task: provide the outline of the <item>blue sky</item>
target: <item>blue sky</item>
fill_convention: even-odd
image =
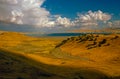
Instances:
[[[25,31],[29,30],[30,31],[49,31],[57,31],[60,29],[64,30],[67,29],[71,30],[74,29],[92,29],[105,28],[109,28],[113,27],[114,28],[119,27],[120,29],[120,0],[0,0],[0,30],[5,30],[20,31],[24,30]],[[5,24],[3,23],[7,23],[7,25]]]
[[[104,12],[106,12],[112,14],[113,14],[114,18],[116,19],[120,19],[120,0],[46,0],[43,5],[43,7],[47,7],[45,8],[51,12],[51,14],[56,15],[54,14],[59,14],[65,17],[72,18],[76,17],[77,12],[78,13],[82,13],[86,12],[90,10],[95,11],[100,10]]]
[[[113,14],[113,18],[116,19],[120,19],[120,0],[46,0],[43,5],[43,7],[47,7],[45,8],[50,11],[52,15],[58,14],[62,15],[64,17],[72,18],[73,20],[74,16],[75,18],[77,13],[82,13],[86,12],[90,10],[95,11],[100,10],[104,12],[106,12],[112,14]]]

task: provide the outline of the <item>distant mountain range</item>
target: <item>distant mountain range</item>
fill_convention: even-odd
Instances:
[[[86,33],[90,33],[92,32],[97,33],[95,32],[99,33],[104,32],[116,33],[120,33],[120,28],[105,28],[103,29],[84,29],[72,30],[69,32],[75,32]]]

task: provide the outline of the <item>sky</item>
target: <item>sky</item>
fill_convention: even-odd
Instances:
[[[120,6],[120,0],[0,0],[0,30],[10,30],[12,29],[14,31],[18,30],[21,31],[44,31],[56,31],[68,29],[70,30],[75,29],[92,29],[109,28],[119,28],[120,26],[120,9],[119,4]]]
[[[56,0],[58,1],[54,0],[46,0],[43,5],[43,7],[46,7],[47,9],[48,10],[52,13],[50,14],[57,15],[55,14],[60,14],[65,17],[73,18],[76,17],[77,12],[78,13],[82,13],[86,12],[90,10],[95,11],[100,10],[104,12],[110,13],[111,14],[115,14],[114,18],[115,17],[118,16],[120,13],[120,0]]]

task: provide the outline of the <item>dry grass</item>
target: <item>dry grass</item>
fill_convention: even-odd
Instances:
[[[85,36],[77,37],[71,38],[62,45],[60,47],[63,52],[65,52],[69,53],[73,56],[76,56],[81,58],[88,59],[89,63],[86,64],[86,66],[90,66],[110,75],[116,75],[116,76],[120,75],[120,51],[119,53],[120,47],[120,35],[98,35],[100,36],[92,35],[87,35]],[[80,67],[81,66],[81,62],[79,62],[75,65]],[[73,40],[70,40],[71,39]],[[93,64],[90,64],[91,63]]]
[[[62,42],[62,44],[58,44],[64,39],[64,37],[60,38],[52,37],[36,38],[25,36],[25,35],[14,32],[8,33],[10,32],[5,32],[0,34],[0,48],[11,51],[10,53],[17,54],[19,59],[20,58],[19,55],[23,56],[23,57],[31,60],[26,60],[27,62],[30,61],[28,62],[35,61],[33,62],[32,62],[32,66],[34,66],[50,73],[59,75],[60,76],[71,79],[77,79],[81,78],[90,79],[107,79],[104,77],[108,76],[112,77],[113,75],[113,79],[117,79],[115,77],[120,76],[120,57],[119,59],[120,55],[119,48],[120,50],[120,35],[107,35],[109,36],[103,35],[98,35],[100,36],[94,35],[91,36],[91,35],[79,37],[74,37],[70,38],[65,41]],[[55,47],[61,50],[58,50],[54,51],[54,49]],[[57,47],[55,46],[58,45]]]
[[[14,32],[3,32],[1,33],[0,34],[0,47],[2,47],[7,49],[21,52],[28,53],[35,53],[33,54],[37,53],[35,54],[44,53],[49,53],[49,51],[53,49],[56,45],[57,44],[64,38],[59,38],[61,39],[52,37],[51,38],[47,37],[46,39],[46,37],[40,38],[36,38],[25,36],[25,35]]]

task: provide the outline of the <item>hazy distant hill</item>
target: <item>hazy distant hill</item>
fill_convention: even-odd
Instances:
[[[120,28],[105,28],[101,29],[81,29],[69,31],[72,32],[85,33],[120,33]]]

